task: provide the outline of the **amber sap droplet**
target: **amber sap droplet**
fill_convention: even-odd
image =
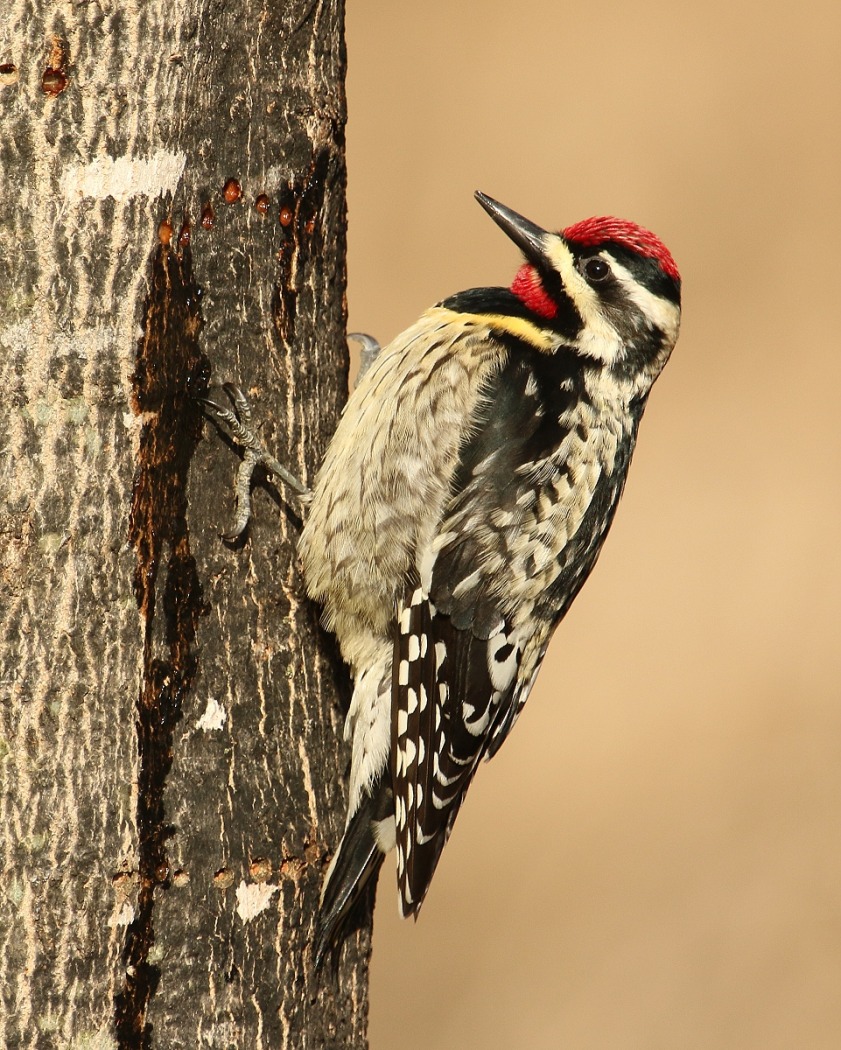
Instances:
[[[266,882],[272,876],[272,862],[267,858],[256,858],[250,863],[249,872],[252,878],[257,882]]]
[[[160,223],[158,230],[158,234],[159,240],[162,245],[168,246],[171,241],[173,233],[173,228],[171,223],[167,218]]]
[[[261,216],[265,216],[268,213],[270,204],[269,197],[265,194],[260,194],[255,201],[255,209]]]
[[[221,890],[227,889],[234,884],[234,874],[228,869],[223,867],[216,871],[213,877],[213,882],[216,887]]]
[[[15,84],[19,78],[19,73],[15,63],[4,63],[0,65],[0,85],[5,86]]]
[[[189,222],[185,221],[181,228],[178,239],[178,243],[181,248],[188,246],[191,240],[191,228]]]
[[[230,204],[236,203],[240,198],[242,194],[242,190],[241,185],[237,179],[231,177],[225,184],[223,191],[223,195],[226,202]]]
[[[307,222],[305,226],[305,231],[308,235],[312,234],[315,228],[315,218],[313,215]]]
[[[45,94],[55,97],[62,93],[67,88],[67,77],[63,70],[49,67],[45,70],[42,76],[42,89]]]
[[[292,209],[288,206],[284,206],[280,209],[279,216],[279,222],[283,227],[287,227],[291,224],[293,217]]]
[[[200,221],[202,227],[206,230],[211,230],[214,225],[214,212],[211,203],[206,203],[203,208]]]

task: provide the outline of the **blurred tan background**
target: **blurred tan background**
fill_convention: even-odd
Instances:
[[[841,4],[711,3],[695,5],[639,0],[633,4],[429,0],[412,4],[349,0],[350,326],[388,340],[436,300],[465,287],[509,282],[519,262],[515,250],[471,198],[478,187],[540,223],[557,228],[592,214],[614,213],[649,226],[668,243],[684,276],[684,328],[677,350],[652,395],[624,501],[601,561],[556,637],[526,712],[499,756],[479,771],[417,925],[398,921],[391,865],[381,883],[375,927],[370,1035],[373,1050],[772,1048],[841,1048],[841,344],[841,208]]]

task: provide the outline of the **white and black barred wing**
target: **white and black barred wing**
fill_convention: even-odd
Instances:
[[[522,585],[512,575],[524,571],[511,550],[534,506],[541,483],[533,478],[529,467],[555,450],[565,431],[542,413],[544,401],[532,367],[520,360],[505,367],[489,389],[469,438],[462,449],[444,522],[431,550],[420,553],[417,578],[408,586],[400,613],[393,666],[392,761],[398,858],[398,879],[404,915],[418,910],[475,769],[490,747],[497,748],[512,725],[544,653],[554,619],[536,618],[522,604],[533,606],[543,580]]]
[[[419,553],[416,578],[408,584],[399,617],[392,680],[392,778],[394,783],[399,885],[404,915],[418,910],[479,760],[494,754],[509,732],[531,688],[554,629],[591,571],[601,548],[622,489],[633,444],[633,430],[622,441],[604,433],[603,421],[584,389],[580,360],[562,351],[550,355],[522,348],[488,385],[460,454],[443,523],[430,548]]]
[[[478,638],[470,631],[455,627],[451,617],[439,612],[419,585],[411,593],[401,613],[395,654],[391,761],[395,800],[395,823],[398,858],[398,882],[403,915],[418,912],[464,796],[493,729],[507,709],[516,677],[520,651],[499,632],[490,640]],[[493,679],[489,671],[489,655],[505,650],[498,662],[500,672]]]

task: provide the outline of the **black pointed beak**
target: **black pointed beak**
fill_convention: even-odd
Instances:
[[[519,248],[529,260],[537,264],[545,263],[546,259],[545,239],[548,232],[519,214],[479,191],[475,191],[475,198],[496,223]]]

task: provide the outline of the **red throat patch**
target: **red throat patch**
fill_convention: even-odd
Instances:
[[[595,246],[611,241],[629,249],[644,257],[656,260],[663,272],[675,280],[680,282],[680,275],[674,259],[669,251],[660,239],[650,231],[631,222],[613,217],[592,217],[568,227],[561,232],[564,239],[582,246]]]
[[[511,292],[520,299],[528,309],[546,319],[553,319],[557,314],[557,306],[544,288],[537,270],[530,264],[526,263],[520,267],[510,287]]]

